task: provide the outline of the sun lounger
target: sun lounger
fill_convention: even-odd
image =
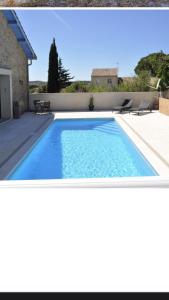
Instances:
[[[132,106],[132,104],[133,100],[131,99],[125,99],[122,105],[121,106],[117,106],[112,109],[117,110],[121,112],[124,111],[129,110]]]
[[[152,101],[144,100],[143,100],[137,108],[135,107],[136,108],[131,108],[129,109],[129,113],[132,112],[137,112],[139,116],[139,114],[142,110],[143,111],[148,111],[148,109],[151,113],[152,109],[153,103]]]

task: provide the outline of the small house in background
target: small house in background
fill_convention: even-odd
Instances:
[[[112,87],[117,85],[118,83],[118,68],[98,68],[94,69],[93,70],[91,76],[91,82],[94,84],[103,86],[107,86]]]

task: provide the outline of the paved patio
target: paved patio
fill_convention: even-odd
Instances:
[[[0,138],[1,142],[0,153],[0,179],[3,179],[14,168],[17,163],[36,141],[55,118],[63,118],[110,117],[115,116],[124,123],[130,130],[134,132],[143,143],[147,147],[158,157],[168,170],[169,164],[169,117],[157,112],[142,114],[139,116],[133,113],[119,114],[105,111],[103,112],[58,112],[50,114],[36,115],[33,113],[26,113],[19,119],[14,119],[0,124]]]
[[[122,118],[133,131],[152,149],[169,167],[169,116],[167,116],[159,112],[153,112],[151,113],[140,113],[139,117],[136,113],[132,113],[122,114]]]
[[[3,179],[17,163],[30,148],[34,143],[40,136],[54,119],[54,115],[52,114],[35,115],[34,113],[24,113],[20,119],[13,119],[0,124],[0,139],[1,143],[0,150],[0,179]]]

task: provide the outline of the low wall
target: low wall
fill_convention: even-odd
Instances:
[[[91,95],[95,96],[94,97],[94,103],[95,107],[94,110],[113,110],[113,106],[121,105],[124,99],[133,99],[133,107],[137,107],[142,100],[146,99],[150,101],[154,100],[156,108],[158,108],[158,92],[109,92],[105,93],[50,93],[30,94],[30,110],[34,110],[33,100],[37,100],[50,101],[51,105],[51,111],[84,111],[88,110],[89,100]]]
[[[163,98],[159,98],[159,111],[164,114],[169,115],[169,99]]]

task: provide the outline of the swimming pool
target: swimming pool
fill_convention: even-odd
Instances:
[[[96,119],[65,119],[55,120],[34,146],[7,178],[10,180],[28,180],[45,179],[86,178],[102,178],[125,177],[152,176],[158,176],[156,172],[130,139],[114,118],[98,118]]]

